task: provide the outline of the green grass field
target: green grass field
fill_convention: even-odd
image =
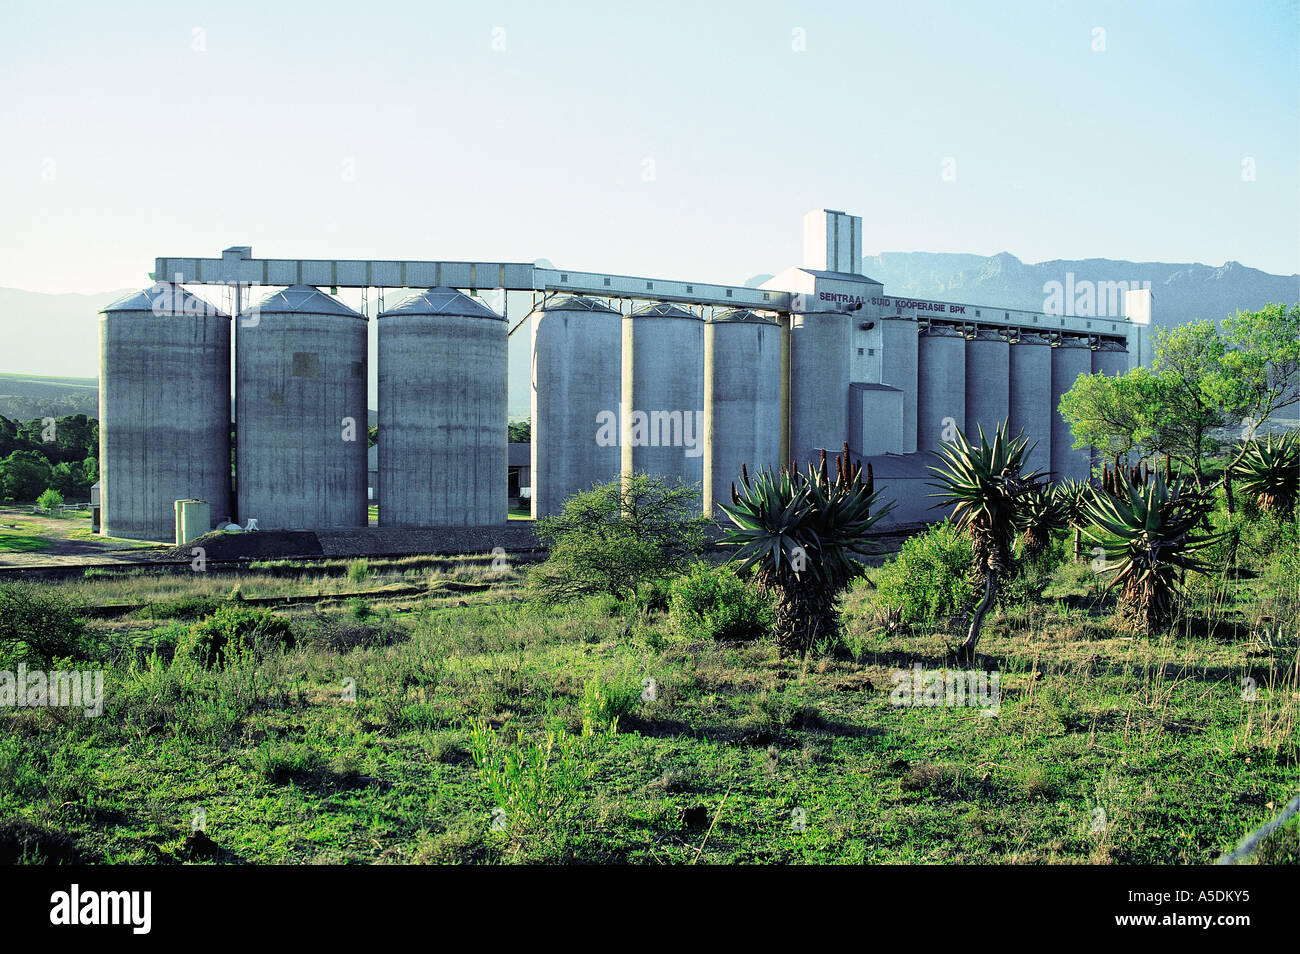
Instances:
[[[1003,607],[989,621],[980,665],[1000,676],[998,708],[893,705],[895,673],[943,669],[957,632],[941,626],[888,628],[874,611],[870,583],[861,582],[844,600],[845,641],[803,662],[778,659],[770,644],[694,643],[675,634],[665,615],[597,601],[549,612],[520,603],[520,567],[496,573],[484,559],[332,567],[327,576],[269,563],[243,577],[96,573],[66,591],[92,603],[151,603],[149,610],[91,623],[105,658],[105,714],[98,719],[58,708],[0,710],[0,858],[126,862],[831,862],[1208,863],[1278,811],[1297,792],[1297,581],[1269,577],[1205,580],[1178,631],[1150,639],[1115,631],[1086,567],[1064,566],[1044,600]],[[316,592],[336,600],[284,608],[298,635],[297,647],[254,663],[208,672],[169,658],[177,637],[193,618],[237,584],[244,597]],[[499,752],[521,757],[523,769],[490,776],[475,765],[474,725],[494,728]],[[619,699],[617,732],[582,735],[594,698]],[[1300,861],[1294,822],[1266,843],[1264,861]],[[503,811],[489,784],[493,776],[545,809]],[[549,734],[561,732],[545,765],[529,770]]]

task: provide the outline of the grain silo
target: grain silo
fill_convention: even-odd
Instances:
[[[1092,373],[1101,373],[1111,376],[1117,376],[1125,374],[1129,369],[1129,355],[1124,343],[1111,339],[1101,339],[1091,354],[1091,367]]]
[[[880,319],[882,356],[880,383],[899,390],[902,396],[901,444],[897,451],[904,454],[917,452],[918,352],[919,345],[918,326],[915,318],[884,314]]]
[[[1051,468],[1052,420],[1054,415],[1051,398],[1052,349],[1044,335],[1025,332],[1010,346],[1009,359],[1010,378],[1009,389],[1009,430],[1014,435],[1022,432],[1031,449],[1028,459],[1028,470],[1046,474]]]
[[[966,395],[965,432],[969,441],[976,442],[981,431],[991,442],[996,430],[1009,416],[1009,345],[1003,329],[980,328],[966,341],[965,358],[965,391]]]
[[[965,379],[965,337],[958,329],[951,326],[931,324],[919,336],[918,355],[917,451],[935,451],[943,441],[952,437],[950,427],[965,431],[966,386]]]
[[[148,289],[103,308],[99,322],[100,348],[99,433],[101,533],[108,536],[159,541],[175,540],[174,501],[185,499],[207,500],[212,519],[223,523],[231,516],[230,400],[231,318],[178,286],[161,281]]]
[[[852,319],[849,314],[840,312],[809,312],[791,314],[790,345],[790,446],[792,455],[799,461],[815,461],[821,450],[839,452],[848,435],[848,413]]]
[[[504,524],[507,519],[507,321],[489,308],[454,288],[433,287],[378,315],[378,409],[379,525],[389,527],[487,526]]]
[[[704,402],[705,440],[703,500],[705,513],[721,516],[714,503],[730,504],[731,482],[738,481],[742,462],[752,474],[764,467],[780,468],[780,404],[781,330],[776,323],[739,308],[717,315],[704,326]]]
[[[354,528],[367,526],[367,323],[361,315],[314,287],[294,284],[241,313],[236,332],[236,487],[240,522],[255,520],[260,529]]]
[[[535,518],[559,513],[565,501],[574,494],[620,476],[619,419],[622,374],[621,359],[622,335],[620,313],[593,299],[579,296],[558,296],[547,301],[533,312],[532,425],[532,513]]]
[[[1051,351],[1051,403],[1052,411],[1051,466],[1052,474],[1055,480],[1072,479],[1087,480],[1090,470],[1090,455],[1086,449],[1073,449],[1073,437],[1070,425],[1059,414],[1060,397],[1073,387],[1077,377],[1091,373],[1091,353],[1087,338],[1062,334]]]
[[[703,361],[704,322],[700,316],[668,303],[652,303],[635,310],[622,320],[622,406],[625,417],[624,438],[621,450],[621,470],[624,475],[636,472],[662,477],[672,484],[680,482],[700,486],[703,479],[704,432]]]

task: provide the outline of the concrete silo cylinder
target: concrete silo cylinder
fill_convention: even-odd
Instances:
[[[1090,455],[1086,449],[1074,449],[1071,428],[1067,421],[1059,415],[1060,397],[1072,388],[1079,376],[1091,373],[1091,352],[1086,339],[1062,334],[1057,345],[1052,348],[1051,393],[1052,421],[1051,456],[1051,468],[1055,479],[1087,479],[1090,471]]]
[[[977,442],[981,431],[991,441],[998,426],[1008,419],[1009,403],[1009,343],[1002,333],[993,329],[980,329],[975,335],[967,340],[965,352],[965,390],[966,394],[965,431],[967,438],[973,443]]]
[[[852,320],[848,314],[837,312],[791,314],[790,348],[790,451],[798,461],[815,460],[823,449],[831,453],[839,453],[848,435],[848,410],[850,375]]]
[[[705,325],[704,415],[707,450],[704,457],[704,507],[707,514],[722,516],[714,504],[729,504],[732,481],[738,482],[742,463],[753,474],[766,467],[776,470],[780,467],[780,326],[744,310],[732,310],[714,318]]]
[[[918,356],[917,446],[919,452],[934,451],[950,436],[952,429],[965,430],[966,389],[965,337],[957,328],[941,325],[932,325],[920,334]]]
[[[639,308],[622,320],[622,406],[625,422],[621,452],[621,470],[624,475],[636,472],[662,477],[672,485],[680,482],[699,487],[703,481],[704,429],[703,367],[704,322],[699,316],[670,304],[660,303]]]
[[[1009,393],[1009,410],[1010,430],[1012,434],[1023,433],[1030,447],[1028,462],[1030,470],[1046,474],[1051,468],[1052,428],[1053,410],[1051,388],[1052,351],[1046,338],[1040,334],[1024,333],[1010,346],[1009,357],[1010,380]]]
[[[532,511],[534,518],[559,513],[565,501],[574,494],[620,476],[619,420],[622,380],[622,341],[621,314],[596,300],[577,296],[561,296],[548,301],[533,312],[532,421]]]
[[[159,541],[175,540],[175,501],[185,499],[206,500],[212,520],[224,522],[231,514],[230,425],[231,318],[170,282],[159,284],[104,308],[99,323],[100,349],[99,433],[101,484],[101,533],[108,536]]]
[[[243,312],[236,329],[237,497],[240,521],[256,520],[259,529],[359,528],[367,526],[367,323],[361,315],[312,286],[293,285]]]
[[[379,524],[385,527],[500,526],[507,520],[507,321],[483,304],[453,288],[434,287],[378,315]]]

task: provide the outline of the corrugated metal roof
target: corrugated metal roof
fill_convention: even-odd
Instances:
[[[660,302],[645,305],[631,312],[629,317],[656,317],[679,318],[698,320],[704,320],[698,315],[667,302]]]
[[[777,324],[773,320],[759,315],[749,309],[731,309],[715,316],[710,319],[712,323],[737,322],[770,325]]]
[[[503,317],[479,301],[451,287],[439,286],[430,288],[403,301],[391,309],[387,309],[378,315],[379,318],[402,315],[411,316],[429,316],[436,315],[488,318],[505,321]]]
[[[126,296],[104,307],[100,313],[138,311],[148,311],[160,316],[197,316],[230,317],[206,301],[188,292],[184,288],[169,282],[159,282],[141,292]]]
[[[594,299],[583,296],[565,295],[548,300],[540,310],[548,312],[561,311],[582,311],[598,313],[619,314],[619,312]]]
[[[293,285],[271,295],[259,303],[244,310],[243,314],[249,314],[255,311],[260,315],[272,314],[295,313],[346,316],[364,320],[363,316],[331,296],[312,286],[306,285]]]

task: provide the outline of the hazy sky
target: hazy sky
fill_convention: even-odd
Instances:
[[[276,4],[8,3],[0,32],[0,285],[51,292],[144,286],[156,255],[216,255],[226,246],[251,243],[257,256],[519,260],[547,257],[558,266],[734,283],[799,262],[802,213],[816,207],[842,208],[864,216],[864,251],[1011,252],[1025,260],[1092,257],[1218,263],[1232,259],[1279,274],[1297,271],[1300,177],[1299,15],[1294,0],[1208,3],[777,3],[445,2]]]

